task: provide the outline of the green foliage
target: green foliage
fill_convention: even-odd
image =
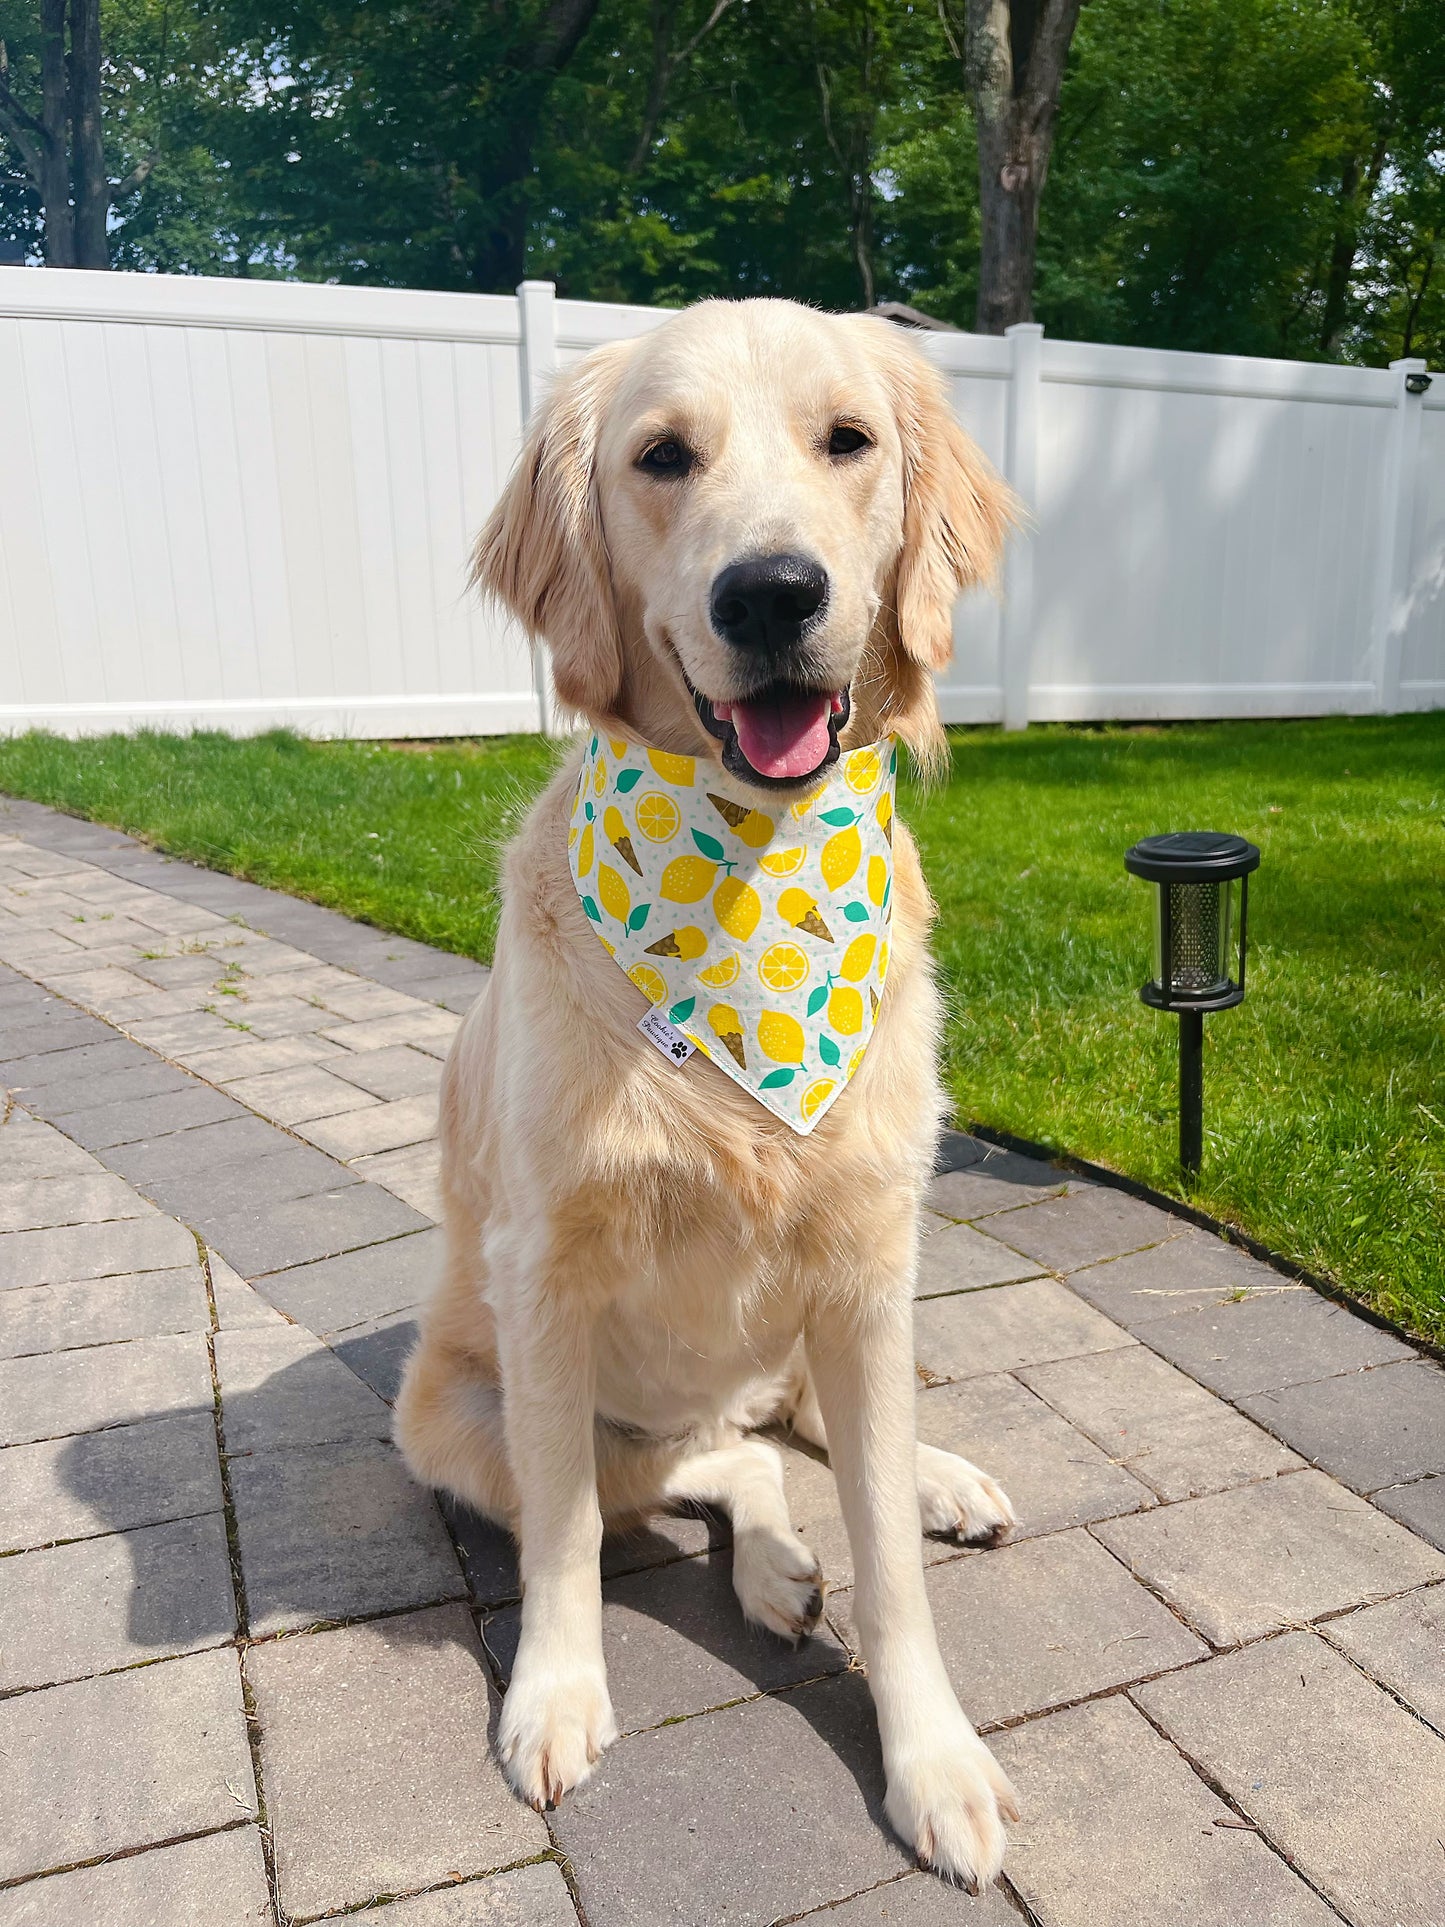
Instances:
[[[905,787],[899,810],[916,832],[939,912],[934,941],[947,1008],[945,1071],[959,1120],[1000,1126],[1176,1192],[1176,1022],[1141,1006],[1135,993],[1150,964],[1150,891],[1123,871],[1122,852],[1143,833],[1205,826],[1247,834],[1264,852],[1251,895],[1250,992],[1243,1006],[1206,1024],[1206,1149],[1197,1202],[1438,1340],[1445,1340],[1445,937],[1445,714],[1349,721],[953,732],[951,776],[934,788]],[[526,737],[408,749],[356,743],[312,744],[279,732],[252,740],[144,735],[74,742],[37,734],[0,743],[0,787],[123,827],[179,854],[311,897],[389,928],[486,959],[495,937],[497,850],[555,764],[556,747]]]

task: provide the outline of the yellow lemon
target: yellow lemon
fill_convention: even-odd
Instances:
[[[878,981],[881,986],[885,982],[889,964],[889,941],[885,938],[879,947],[878,970]]]
[[[758,964],[758,974],[764,986],[772,990],[786,991],[798,988],[808,979],[811,967],[808,957],[797,945],[787,942],[780,942],[772,945],[765,951]]]
[[[603,907],[619,921],[625,924],[630,914],[631,906],[628,889],[620,875],[609,865],[603,864],[599,867],[598,884],[598,893]]]
[[[830,890],[836,891],[852,877],[861,859],[861,836],[855,824],[828,839],[821,852],[820,865],[823,877]]]
[[[806,852],[803,847],[767,853],[759,858],[759,867],[767,874],[780,878],[795,875],[804,863]]]
[[[798,1020],[787,1014],[774,1011],[764,1011],[759,1020],[757,1029],[758,1043],[764,1054],[773,1061],[782,1064],[797,1064],[802,1061],[805,1045],[804,1031]]]
[[[666,901],[691,904],[700,901],[709,891],[717,874],[718,865],[697,855],[686,855],[674,859],[665,867],[659,886],[659,896]]]
[[[797,800],[790,807],[790,815],[797,821],[803,821],[812,809],[822,793],[822,786],[820,788]]]
[[[860,1049],[851,1056],[846,1069],[846,1078],[849,1082],[856,1073],[864,1057],[864,1050]]]
[[[702,930],[694,926],[682,926],[646,947],[647,954],[674,957],[684,961],[690,961],[702,955],[707,947],[708,939]]]
[[[888,882],[888,871],[886,862],[881,855],[874,855],[869,858],[867,869],[867,893],[871,901],[878,906],[882,905]]]
[[[600,797],[605,792],[607,777],[605,759],[599,757],[594,773],[594,788],[596,795]]]
[[[594,852],[594,825],[589,821],[582,830],[578,855],[578,876],[584,878],[589,875],[592,868]]]
[[[855,1035],[861,1030],[863,1018],[863,1007],[861,995],[858,990],[846,987],[838,987],[831,992],[828,1005],[828,1015],[831,1026],[842,1035]]]
[[[740,1068],[746,1070],[746,1063],[741,1024],[736,1011],[731,1007],[724,1004],[716,1004],[708,1011],[708,1024]]]
[[[671,840],[680,826],[680,811],[672,798],[655,791],[644,794],[638,801],[635,812],[637,828],[642,835],[650,841],[659,843]]]
[[[761,903],[756,891],[749,885],[737,878],[728,877],[718,887],[713,899],[714,912],[720,925],[738,941],[745,942],[750,938],[761,917]]]
[[[802,1098],[801,1109],[804,1118],[811,1119],[822,1105],[831,1095],[835,1087],[834,1080],[824,1078],[816,1080],[808,1086]]]
[[[666,781],[681,787],[691,787],[695,779],[695,762],[692,757],[673,754],[650,748],[647,752],[648,759],[655,773]]]
[[[638,962],[628,970],[627,974],[653,1005],[664,1001],[667,995],[666,985],[660,974],[652,967]]]
[[[860,981],[867,975],[872,963],[876,947],[876,939],[872,934],[865,934],[856,938],[848,945],[839,967],[840,973],[844,978],[854,982]]]
[[[876,816],[879,826],[885,837],[891,844],[892,834],[893,805],[891,796],[886,791],[880,796],[876,809]]]
[[[718,963],[696,973],[698,981],[712,988],[724,988],[735,981],[739,973],[740,965],[739,958],[735,954],[722,958]]]
[[[616,953],[615,945],[604,936],[598,935],[602,944],[610,956],[615,957]]]
[[[782,892],[778,900],[778,912],[788,924],[829,942],[833,941],[832,934],[819,913],[816,901],[800,888],[794,887]]]
[[[882,763],[876,749],[870,747],[854,751],[847,757],[844,768],[845,780],[849,788],[859,794],[867,794],[875,788],[882,774]]]
[[[608,737],[608,742],[615,756],[620,759],[626,754],[627,746],[626,740]]]
[[[568,836],[568,848],[571,849],[577,844],[579,837],[579,830],[575,825],[569,829]]]

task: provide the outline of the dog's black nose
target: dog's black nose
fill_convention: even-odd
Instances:
[[[817,562],[796,554],[780,553],[732,564],[719,573],[712,586],[710,610],[713,627],[724,640],[741,648],[776,653],[796,645],[809,621],[820,611],[828,596],[828,576]]]

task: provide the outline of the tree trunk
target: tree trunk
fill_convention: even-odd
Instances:
[[[1012,324],[1031,320],[1040,203],[1047,178],[1065,62],[1082,0],[965,0],[961,45],[949,16],[949,0],[940,0],[940,9],[954,49],[963,64],[977,127],[981,226],[980,278],[975,327],[981,333],[1000,334]]]
[[[68,140],[68,93],[65,42],[65,0],[41,0],[42,56],[42,98],[41,179],[36,183],[43,206],[46,266],[53,267],[76,266],[70,191]]]
[[[102,139],[100,93],[101,58],[99,0],[70,0],[69,100],[72,137],[72,171],[74,190],[74,244],[75,266],[100,269],[109,268],[107,225],[109,198]]]

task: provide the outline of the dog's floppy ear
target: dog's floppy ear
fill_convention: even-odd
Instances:
[[[902,541],[893,584],[893,619],[883,640],[883,708],[888,724],[926,768],[942,760],[943,741],[932,691],[932,673],[946,668],[953,651],[953,606],[965,587],[996,582],[1008,531],[1019,515],[1015,497],[954,418],[943,378],[894,322],[867,316],[870,350],[891,392],[903,456],[903,516]]]
[[[596,350],[560,379],[529,428],[518,465],[477,541],[472,562],[472,583],[510,608],[531,635],[550,646],[556,692],[566,706],[595,714],[611,709],[624,679],[620,626],[598,500],[595,457],[603,416],[625,360],[625,343]]]

